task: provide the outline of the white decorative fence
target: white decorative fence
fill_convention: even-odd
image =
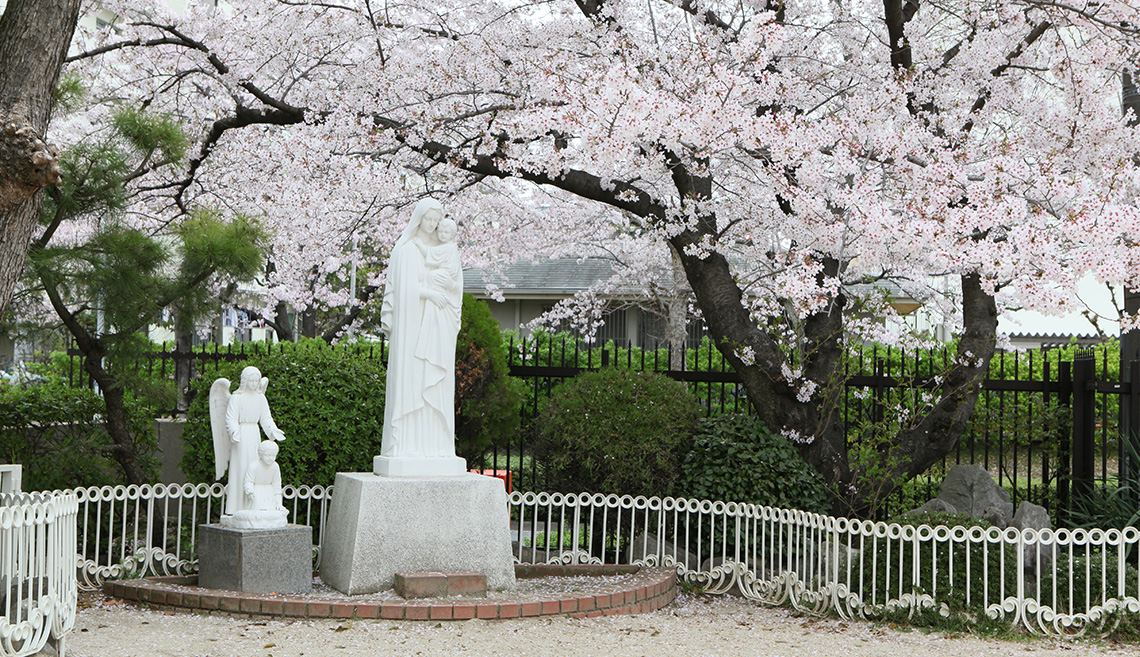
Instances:
[[[75,493],[0,493],[0,611],[0,656],[19,656],[36,654],[51,640],[62,656],[64,640],[75,624],[77,599],[76,562],[76,515],[79,505]]]
[[[1031,632],[1065,636],[1111,631],[1125,614],[1140,613],[1140,530],[1021,530],[973,527],[913,526],[849,519],[747,504],[668,498],[517,492],[509,495],[516,558],[521,562],[622,563],[675,566],[681,579],[712,593],[734,592],[773,606],[786,604],[813,614],[833,612],[845,618],[944,616],[972,623],[1018,625]],[[225,492],[221,484],[78,488],[82,588],[96,588],[107,578],[194,572],[194,537],[198,524],[216,521]],[[314,564],[318,566],[323,527],[332,489],[317,486],[284,489],[291,522],[314,526]]]

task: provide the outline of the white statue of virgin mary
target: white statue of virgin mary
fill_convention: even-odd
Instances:
[[[454,400],[455,348],[459,325],[462,291],[462,281],[452,221],[444,221],[442,204],[433,199],[423,199],[415,206],[410,222],[392,249],[386,277],[381,314],[381,330],[389,339],[389,355],[385,394],[385,411],[381,455],[374,457],[374,473],[388,476],[452,476],[466,473],[466,460],[455,456],[454,441],[455,429]],[[442,221],[447,228],[443,231],[438,230]]]

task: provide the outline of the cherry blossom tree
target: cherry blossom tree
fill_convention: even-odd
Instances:
[[[278,299],[302,308],[361,308],[345,291],[348,266],[384,257],[415,198],[437,195],[463,223],[466,264],[493,267],[513,258],[572,254],[623,239],[625,281],[644,280],[650,271],[667,272],[673,252],[719,350],[736,370],[758,415],[799,442],[804,456],[834,484],[837,507],[867,508],[870,476],[887,479],[880,492],[927,469],[953,447],[963,431],[994,348],[998,313],[1018,306],[1056,314],[1072,307],[1079,278],[1137,286],[1136,133],[1121,105],[1122,63],[1137,61],[1140,12],[1129,0],[1071,3],[1048,0],[754,0],[747,2],[679,0],[443,0],[394,4],[376,0],[240,1],[169,16],[160,5],[130,1],[116,9],[124,21],[70,61],[107,103],[134,103],[178,116],[201,131],[195,152],[177,172],[163,167],[137,180],[134,201],[140,213],[173,217],[205,204],[265,218],[275,231],[266,315]],[[888,312],[878,297],[853,292],[884,280],[946,314],[959,336],[957,360],[936,379],[928,407],[881,447],[874,471],[849,458],[838,407],[845,339],[905,339],[888,324],[865,319]],[[375,266],[357,291],[370,296],[381,282]]]

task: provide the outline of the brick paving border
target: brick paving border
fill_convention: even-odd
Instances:
[[[520,599],[496,599],[468,598],[459,600],[405,599],[368,599],[360,596],[339,598],[323,596],[259,594],[198,588],[196,576],[153,577],[130,580],[109,580],[104,583],[104,592],[110,596],[158,608],[264,617],[300,618],[343,618],[413,620],[503,619],[546,616],[566,616],[582,618],[655,611],[673,602],[677,594],[676,570],[669,568],[640,568],[635,566],[561,565],[524,564],[516,566],[516,577],[522,579],[544,577],[634,575],[606,593],[583,597],[580,593]]]

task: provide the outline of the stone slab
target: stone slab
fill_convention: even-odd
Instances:
[[[326,584],[345,594],[372,593],[393,588],[396,572],[424,572],[473,571],[486,575],[488,587],[499,590],[514,588],[515,578],[510,546],[509,509],[503,483],[495,478],[466,473],[456,476],[424,478],[385,477],[369,473],[337,473],[323,541],[320,576]]]
[[[270,529],[240,529],[211,524],[198,526],[199,585],[205,588],[220,589],[256,593],[294,594],[311,592],[313,545],[311,527],[299,525]]]
[[[426,572],[424,573],[396,573],[394,579],[394,587],[397,594],[404,598],[422,598],[456,596],[485,596],[487,589],[486,576],[481,573],[471,572]]]
[[[373,460],[373,474],[381,476],[398,477],[426,477],[459,476],[467,473],[466,460],[460,457],[397,457],[375,456]]]

